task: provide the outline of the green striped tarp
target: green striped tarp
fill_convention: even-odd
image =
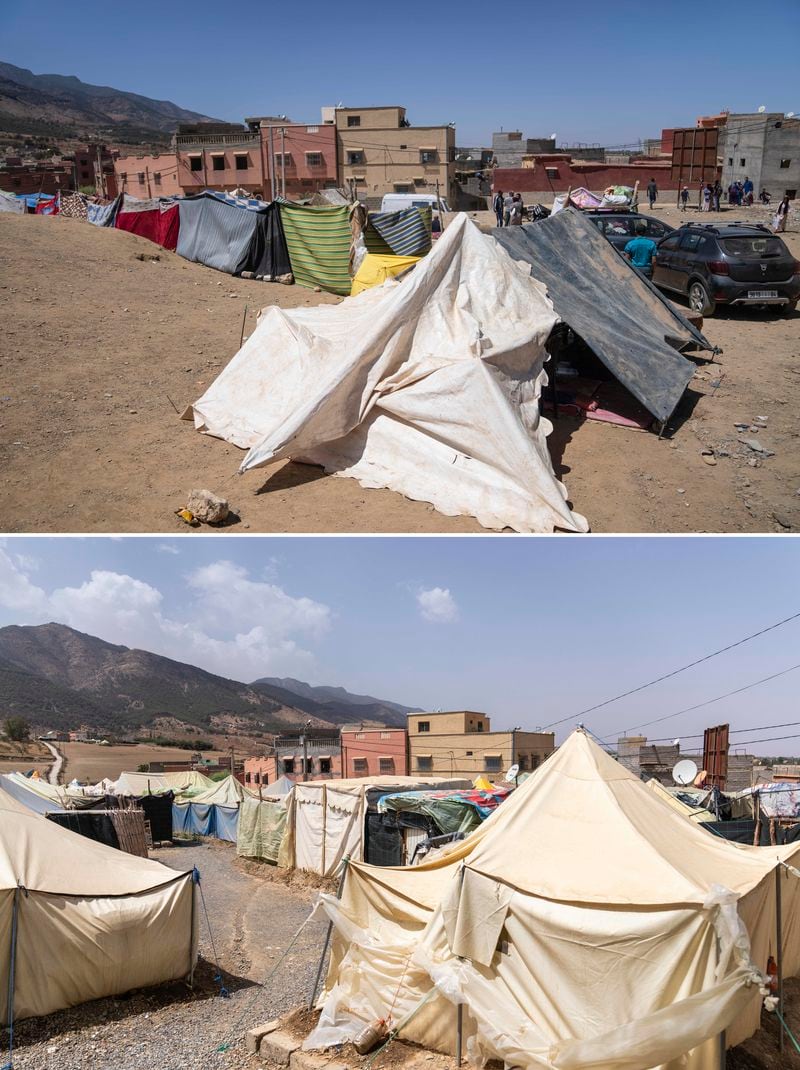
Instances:
[[[383,255],[425,256],[431,249],[432,211],[429,206],[420,207],[414,206],[410,208],[388,213],[369,213],[368,223],[364,231],[364,240],[368,252]]]
[[[331,293],[349,295],[353,284],[349,272],[349,260],[351,237],[348,206],[309,206],[279,201],[280,214],[293,274],[297,283],[312,288],[317,286]]]

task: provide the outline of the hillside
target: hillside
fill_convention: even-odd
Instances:
[[[338,723],[345,723],[349,721],[378,721],[387,724],[404,726],[407,713],[419,712],[419,707],[410,707],[371,696],[352,693],[341,687],[326,685],[315,686],[293,678],[281,678],[265,677],[254,681],[252,685],[255,689],[267,691],[275,697],[279,694],[311,713]]]
[[[134,734],[138,729],[154,727],[170,735],[179,735],[180,728],[240,734],[293,731],[310,721],[313,727],[328,728],[359,719],[404,726],[406,706],[366,696],[352,695],[343,688],[314,687],[292,679],[265,678],[247,685],[159,655],[114,644],[54,622],[38,626],[8,626],[0,629],[0,718],[13,714],[24,716],[38,729],[73,729],[84,724],[113,735]],[[322,702],[294,691],[295,687],[320,696]]]
[[[155,135],[165,142],[179,122],[210,121],[209,117],[180,107],[169,101],[161,101],[111,87],[84,83],[78,77],[53,74],[36,75],[32,71],[0,61],[0,130],[65,137],[71,135],[89,136],[116,141],[153,140]]]

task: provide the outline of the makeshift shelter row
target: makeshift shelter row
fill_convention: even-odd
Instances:
[[[436,860],[414,868],[378,868],[352,861],[347,868],[340,899],[326,894],[320,899],[334,926],[334,940],[319,1024],[305,1042],[307,1049],[350,1041],[366,1024],[388,1017],[406,1038],[436,1050],[460,1054],[463,1044],[473,1062],[495,1057],[523,1070],[717,1070],[724,1047],[738,1044],[759,1028],[768,962],[774,956],[784,977],[798,975],[800,964],[800,847],[757,848],[734,845],[710,835],[651,791],[579,729],[472,834]]]
[[[46,1014],[93,999],[190,976],[197,958],[197,934],[194,905],[195,886],[192,872],[177,872],[160,863],[125,854],[56,826],[4,791],[0,792],[0,1023],[8,1026],[13,1019]]]

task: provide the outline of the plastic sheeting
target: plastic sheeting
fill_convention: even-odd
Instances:
[[[338,475],[355,477],[364,487],[387,487],[414,499],[430,502],[445,515],[472,515],[487,528],[509,527],[522,532],[587,531],[587,521],[568,507],[566,490],[555,476],[545,440],[553,427],[539,412],[539,398],[545,381],[545,344],[557,319],[542,285],[463,215],[456,216],[434,249],[403,282],[367,291],[333,306],[288,310],[269,306],[247,343],[193,407],[195,427],[250,450],[241,466],[242,472],[285,457],[317,464]]]
[[[172,808],[172,834],[179,834],[211,837],[236,843],[239,814],[239,808],[191,802],[189,803],[173,803]]]
[[[194,922],[192,873],[177,873],[163,864],[122,853],[66,830],[26,809],[4,792],[0,800],[0,1023],[7,1024],[11,927],[15,909],[18,919],[13,1011],[16,1018],[47,1014],[78,1003],[188,976],[196,960],[197,936]]]
[[[8,193],[4,191],[0,191],[0,212],[5,212],[17,214],[23,214],[25,211],[25,204],[13,194]]]
[[[285,801],[245,799],[240,805],[237,835],[237,852],[239,856],[254,858],[279,864],[281,847],[285,836],[287,820],[287,806]]]
[[[415,256],[406,256],[384,255],[368,253],[363,259],[353,279],[351,294],[355,295],[367,289],[382,285],[386,280],[404,272],[415,265],[420,258]]]
[[[245,259],[257,228],[257,212],[219,198],[207,192],[196,196],[183,198],[179,200],[180,226],[176,251],[184,258],[230,274],[234,274]]]
[[[324,908],[336,925],[320,1027],[305,1041],[308,1047],[339,1042],[391,1008],[395,1022],[427,998],[429,1002],[403,1031],[404,1038],[451,1053],[455,1042],[455,1002],[464,1002],[464,1035],[473,1061],[492,1056],[523,1070],[717,1070],[721,1030],[732,1047],[760,1027],[760,974],[775,946],[775,867],[800,856],[798,847],[779,847],[770,852],[727,844],[681,816],[578,730],[470,836],[436,860],[412,869],[378,869],[355,862],[350,866],[341,901],[323,895]],[[792,977],[800,968],[800,880],[783,880],[784,974]]]
[[[425,815],[431,819],[441,834],[452,833],[468,834],[492,813],[511,793],[511,788],[496,788],[491,791],[478,790],[460,791],[422,791],[397,793],[383,796],[377,803],[378,813],[392,813],[409,812]]]
[[[680,400],[694,372],[694,366],[677,350],[691,344],[710,350],[712,345],[640,274],[628,264],[590,221],[573,209],[567,209],[535,224],[494,229],[494,237],[513,257],[531,266],[532,276],[544,285],[559,317],[583,339],[612,374],[661,422],[669,418]]]

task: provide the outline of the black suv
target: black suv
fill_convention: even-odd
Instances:
[[[644,225],[643,236],[657,242],[673,232],[674,228],[658,219],[629,210],[588,210],[583,213],[590,219],[611,244],[621,252],[630,240],[640,235],[636,228]]]
[[[773,306],[786,311],[794,309],[800,297],[800,262],[796,261],[782,240],[763,225],[736,222],[715,224],[687,223],[659,242],[654,262],[652,282],[660,288],[687,295],[691,309],[706,315],[713,314],[717,305],[768,307]]]

